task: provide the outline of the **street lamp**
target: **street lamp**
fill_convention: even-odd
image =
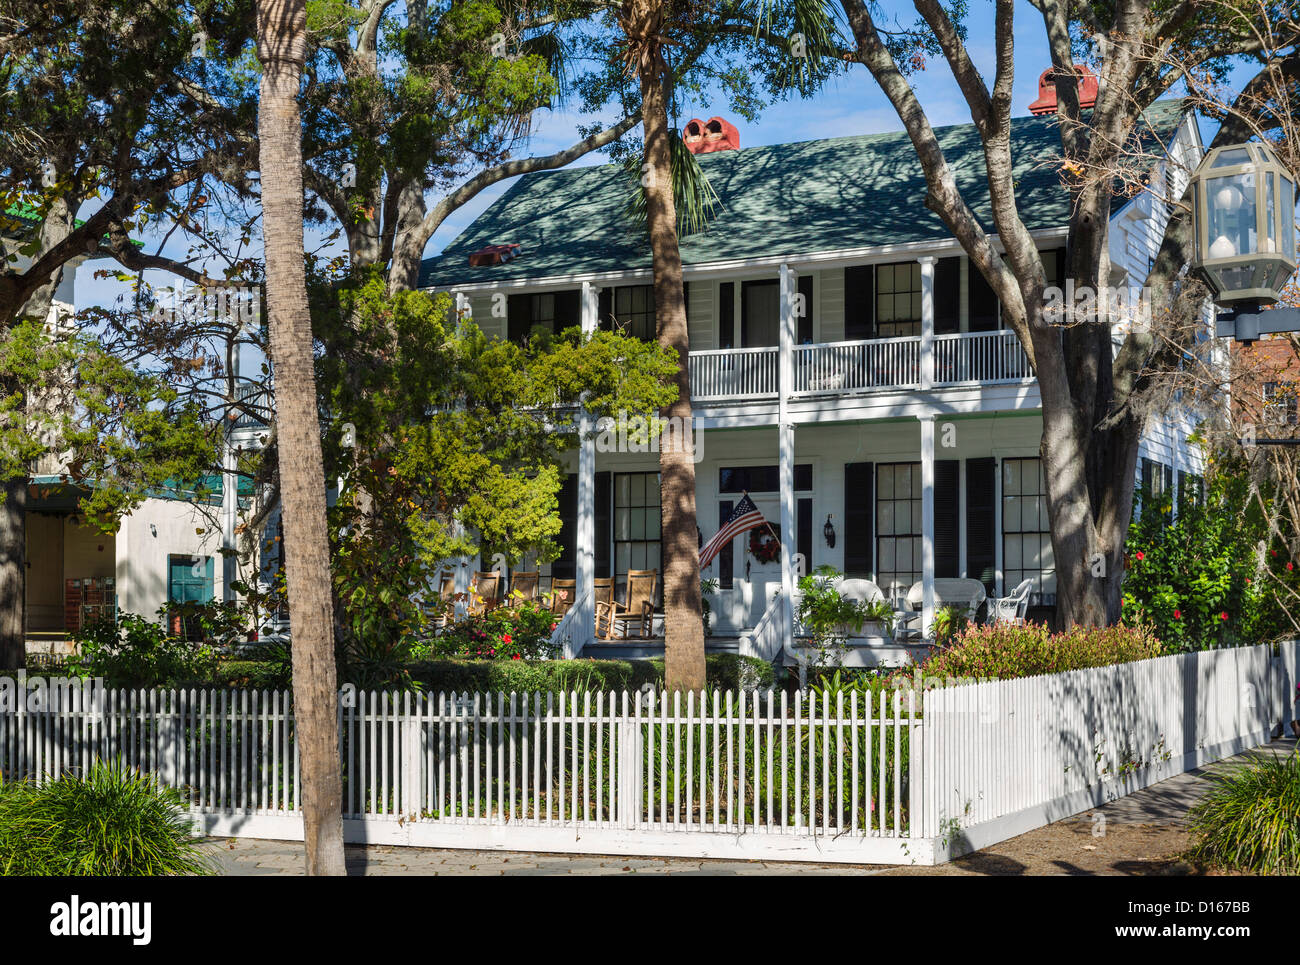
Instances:
[[[1270,145],[1253,142],[1216,148],[1209,153],[1192,176],[1194,248],[1192,267],[1210,286],[1216,303],[1231,310],[1218,320],[1218,334],[1232,336],[1242,341],[1253,341],[1262,333],[1300,330],[1300,310],[1280,309],[1261,314],[1260,306],[1276,302],[1280,291],[1297,268],[1295,227],[1296,177],[1281,164]]]

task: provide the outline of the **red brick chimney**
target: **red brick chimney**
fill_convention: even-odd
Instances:
[[[1054,113],[1057,108],[1057,92],[1054,78],[1055,68],[1049,68],[1041,74],[1039,81],[1039,96],[1028,108],[1031,114],[1040,115]],[[1079,107],[1083,109],[1095,106],[1098,92],[1098,78],[1086,65],[1076,65],[1074,69],[1079,76]]]
[[[705,122],[694,118],[686,124],[683,130],[683,142],[691,153],[697,154],[739,149],[739,134],[734,125],[720,117],[714,117]]]

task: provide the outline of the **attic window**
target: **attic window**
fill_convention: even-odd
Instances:
[[[490,245],[471,253],[468,257],[469,266],[487,266],[505,263],[514,259],[521,254],[521,246],[517,243],[509,243],[505,244]]]

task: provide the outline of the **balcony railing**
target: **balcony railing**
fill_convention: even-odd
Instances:
[[[696,351],[690,354],[690,371],[693,401],[776,397],[778,390],[779,349],[775,347],[746,348]]]
[[[894,338],[796,346],[793,351],[794,367],[794,395],[832,394],[878,389],[904,388],[919,385],[919,359],[920,339],[915,337]]]
[[[921,338],[917,336],[802,345],[793,347],[793,397],[810,397],[920,388],[921,381]],[[1013,331],[936,335],[931,359],[933,387],[940,388],[971,385],[991,385],[1021,382],[1034,378],[1026,356]],[[775,347],[694,351],[690,357],[692,396],[696,402],[776,398],[779,388],[779,349]]]
[[[940,386],[1004,384],[1032,379],[1033,375],[1028,359],[1015,333],[1010,331],[935,336],[934,341],[934,385]]]

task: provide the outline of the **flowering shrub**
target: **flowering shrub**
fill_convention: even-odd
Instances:
[[[1300,586],[1290,556],[1278,540],[1261,563],[1257,548],[1268,532],[1256,505],[1250,502],[1247,478],[1224,475],[1212,478],[1204,504],[1184,500],[1175,518],[1169,496],[1144,493],[1142,512],[1135,518],[1128,533],[1126,570],[1123,586],[1123,615],[1125,623],[1148,625],[1170,653],[1272,640],[1288,628],[1278,605],[1278,591],[1283,585]]]
[[[551,637],[557,619],[544,604],[526,600],[516,606],[502,606],[450,625],[433,638],[429,651],[430,655],[438,657],[456,656],[483,659],[538,659],[554,657],[559,649],[551,644]]]
[[[1050,674],[1152,658],[1163,654],[1161,643],[1147,628],[1118,626],[1102,628],[1076,627],[1053,634],[1045,624],[1028,623],[1023,625],[1004,624],[970,626],[958,633],[952,646],[938,650],[920,666],[922,676],[1004,679]],[[908,677],[915,673],[916,668],[905,668],[899,672]]]

